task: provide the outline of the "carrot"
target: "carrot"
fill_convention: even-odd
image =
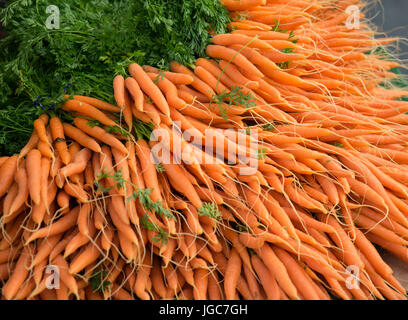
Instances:
[[[243,267],[246,280],[252,296],[253,296],[254,300],[265,300],[265,298],[259,286],[255,273],[252,269],[252,264],[251,262],[251,268],[244,264]]]
[[[12,185],[17,168],[17,161],[18,157],[19,156],[15,155],[9,158],[1,165],[0,170],[0,198],[6,193],[11,186]]]
[[[88,225],[88,221],[91,209],[90,205],[86,203],[82,205],[81,206],[78,215],[77,226],[78,224],[78,229],[80,233],[86,236],[88,236],[89,232]]]
[[[50,118],[50,126],[52,137],[53,140],[63,163],[66,165],[71,161],[71,155],[69,154],[65,138],[63,126],[59,118],[55,117]]]
[[[352,215],[357,225],[358,225],[365,229],[370,230],[370,232],[381,237],[386,240],[396,244],[403,245],[407,245],[408,241],[398,236],[395,232],[390,230],[379,224],[375,221],[365,216],[357,214],[353,212],[351,212]]]
[[[32,220],[39,225],[43,222],[47,224],[46,215],[50,216],[54,213],[52,208],[55,206],[54,200],[56,196],[57,192],[57,187],[55,182],[53,180],[48,186],[48,178],[46,183],[44,182],[45,185],[42,191],[42,193],[45,198],[39,205],[34,205],[32,213]]]
[[[12,203],[17,195],[18,191],[18,184],[15,182],[14,182],[8,191],[5,197],[4,197],[2,209],[3,211],[3,213],[8,213],[12,204]]]
[[[137,141],[136,147],[136,153],[141,166],[141,172],[143,175],[144,183],[146,183],[146,186],[151,188],[151,197],[154,202],[158,201],[162,201],[157,175],[156,169],[151,159],[151,152],[149,147],[145,140],[141,139]]]
[[[69,111],[74,111],[96,120],[107,126],[116,126],[116,123],[106,115],[106,114],[95,107],[86,103],[80,101],[74,100],[68,100],[63,104],[62,109]],[[51,122],[50,120],[50,124],[51,126]]]
[[[244,56],[240,52],[223,46],[215,45],[209,45],[206,49],[206,54],[211,57],[221,59],[228,61],[246,70],[252,74],[261,78],[265,75]]]
[[[123,76],[119,75],[116,75],[113,80],[113,84],[114,94],[115,100],[118,106],[123,110],[123,109],[125,106],[125,96],[124,98],[125,92],[125,80]]]
[[[8,225],[8,227],[4,232],[4,237],[0,243],[0,250],[4,250],[11,246],[13,246],[13,244],[18,237],[21,236],[22,230],[21,225],[23,222],[22,216],[20,216],[10,225]]]
[[[120,231],[132,242],[137,245],[138,241],[136,236],[133,230],[130,226],[129,219],[125,207],[121,198],[116,196],[113,201],[110,201],[108,205],[109,211],[110,216],[114,225]]]
[[[26,145],[22,148],[18,156],[18,160],[25,157],[31,150],[35,148],[40,140],[38,135],[36,131],[34,130],[29,140]],[[0,161],[0,166],[8,159],[6,158],[0,158],[4,160]]]
[[[3,214],[7,215],[11,215],[16,212],[17,212],[17,210],[23,206],[27,199],[29,194],[27,171],[24,167],[20,167],[15,174],[15,180],[18,186],[18,193],[16,197],[14,199],[10,207],[9,212]]]
[[[241,31],[239,32],[246,31],[254,31],[256,32],[256,36],[260,30],[264,31],[268,31],[272,29],[272,27],[268,25],[258,22],[250,20],[243,20],[241,21],[235,21],[228,24],[229,29],[234,31],[231,32],[233,33],[236,31]]]
[[[125,81],[125,85],[132,97],[135,103],[136,109],[139,111],[143,112],[144,98],[143,94],[137,82],[134,78],[130,77],[127,77]]]
[[[257,6],[261,6],[265,5],[267,1],[265,0],[242,0],[238,1],[230,0],[221,0],[221,1],[226,8],[230,11],[241,10],[245,10],[250,9]]]
[[[216,78],[208,71],[204,68],[200,66],[196,66],[194,70],[195,74],[204,82],[212,88],[215,92],[219,94],[224,92],[228,92],[229,91],[227,87],[226,87]]]
[[[75,95],[74,94],[73,99],[81,102],[86,103],[95,107],[102,110],[112,112],[116,112],[116,113],[120,112],[120,108],[117,107],[108,103],[95,98],[85,96]],[[63,98],[67,99],[70,97],[66,94]]]
[[[40,140],[47,144],[49,144],[48,137],[47,138],[46,124],[41,117],[37,119],[36,119],[33,124],[37,134]]]
[[[157,74],[161,74],[169,80],[174,84],[177,85],[187,85],[191,84],[194,80],[192,77],[186,74],[180,73],[170,72],[166,71],[162,71],[156,68],[149,66],[143,66],[143,69],[147,72],[155,73]]]
[[[215,273],[210,273],[208,276],[208,299],[211,300],[222,300],[222,290],[220,285],[219,284],[219,278],[217,274]]]
[[[242,34],[238,34],[234,33],[236,34],[220,34],[216,35],[212,38],[212,42],[217,45],[227,46],[235,44],[239,44],[244,45],[248,44],[248,47],[262,49],[271,49],[271,50],[275,49],[266,42],[262,40],[260,40],[256,37],[251,38],[251,37]]]
[[[207,300],[207,295],[209,279],[209,271],[205,269],[199,268],[194,273],[194,281],[195,285],[193,288],[193,295],[195,300]]]
[[[169,105],[169,107],[173,107],[177,109],[179,109],[183,108],[186,104],[184,101],[179,98],[178,99],[178,94],[177,87],[170,81],[166,78],[152,73],[147,73],[147,74],[154,83],[156,83],[159,88],[165,95],[167,101]]]
[[[165,98],[158,87],[157,87],[143,69],[142,67],[135,63],[129,64],[129,71],[132,76],[137,82],[142,90],[149,96],[162,113],[166,115],[166,116],[170,116],[169,106]]]
[[[11,262],[17,259],[21,250],[21,248],[13,246],[6,249],[0,251],[0,264],[7,263]]]
[[[228,64],[228,62],[224,60],[220,60],[219,65],[222,70],[222,72],[226,74],[229,78],[234,79],[234,81],[238,84],[246,87],[250,89],[255,90],[259,88],[259,81],[253,81],[245,77],[239,70],[239,69],[232,64]],[[236,85],[233,83],[231,87]]]
[[[79,211],[79,207],[76,207],[63,217],[58,220],[54,223],[48,226],[42,228],[32,233],[26,242],[29,243],[37,239],[51,236],[59,234],[68,230],[75,225],[78,217]]]
[[[277,256],[282,262],[285,266],[291,279],[301,295],[308,300],[319,300],[319,296],[316,292],[313,286],[309,277],[305,272],[301,266],[285,251],[279,248],[275,247],[273,250]]]
[[[48,158],[44,157],[41,160],[41,184],[40,182],[41,188],[40,193],[42,202],[43,202],[47,209],[48,209],[49,202],[48,195],[49,190],[48,189],[49,185],[48,180],[50,173],[51,166],[51,162]]]
[[[59,255],[55,258],[54,258],[52,262],[59,268],[59,275],[61,280],[67,287],[70,291],[72,293],[78,297],[78,287],[77,282],[75,279],[68,271],[69,268],[68,263],[61,255]]]
[[[178,93],[180,97],[184,100],[189,103],[193,103],[196,99],[197,100],[204,103],[210,102],[211,98],[214,96],[215,92],[213,92],[212,88],[207,85],[194,75],[194,83],[193,81],[194,86],[198,91],[184,85],[182,85],[178,86]]]
[[[61,238],[62,234],[60,233],[53,236],[47,237],[42,240],[40,246],[39,246],[35,255],[33,258],[30,268],[31,269],[39,264],[47,258],[55,246],[59,241]]]
[[[246,199],[248,203],[253,209],[260,220],[266,224],[271,232],[282,237],[284,239],[288,237],[287,231],[277,222],[275,218],[270,215],[269,214],[267,209],[259,197],[258,194],[252,191],[247,188],[242,188]]]
[[[132,132],[133,124],[133,111],[138,112],[140,112],[138,110],[134,110],[133,106],[132,108],[132,103],[131,98],[127,90],[126,89],[124,93],[125,101],[124,106],[122,110],[122,112],[123,118],[128,128],[129,133],[131,130]],[[120,136],[124,137],[123,135]]]
[[[0,157],[0,167],[10,158],[7,156],[2,156],[4,157]]]
[[[231,250],[229,259],[226,268],[225,273],[224,284],[225,298],[228,300],[234,300],[236,295],[236,289],[238,280],[241,273],[241,269],[242,265],[241,259],[237,251],[233,247]]]
[[[69,272],[70,274],[74,274],[78,273],[85,268],[90,264],[96,260],[100,255],[101,254],[98,248],[98,242],[101,242],[99,241],[98,240],[96,244],[92,243],[89,243],[83,252],[82,252],[73,258],[69,266]]]
[[[26,246],[23,250],[10,277],[4,285],[2,289],[2,295],[5,299],[10,300],[14,298],[23,282],[27,277],[29,273],[28,267],[31,261],[31,254],[33,249],[32,246]]]
[[[40,203],[41,199],[41,154],[38,150],[34,149],[27,154],[26,162],[27,176],[29,193],[31,198],[34,203],[38,205]]]
[[[167,164],[161,164],[165,167],[165,172],[171,182],[172,186],[178,191],[185,195],[192,203],[199,210],[203,205],[201,200],[193,186],[188,180],[182,171],[179,166],[173,163]]]
[[[284,291],[290,298],[298,299],[298,294],[297,290],[289,276],[286,269],[284,265],[281,261],[276,255],[273,250],[269,245],[265,244],[263,247],[258,250],[257,249],[258,253],[268,269],[273,274],[277,281]]]
[[[279,286],[269,270],[268,269],[257,255],[254,255],[250,258],[254,269],[259,278],[268,300],[279,300],[280,294]]]
[[[101,149],[99,145],[95,140],[91,138],[82,131],[69,124],[63,122],[63,126],[65,135],[69,137],[80,144],[81,145],[95,152],[100,153]]]
[[[92,128],[88,122],[87,120],[79,118],[75,118],[74,121],[75,126],[83,131],[89,135],[95,138],[112,147],[117,149],[121,152],[125,154],[127,154],[127,150],[123,144],[116,138],[111,134],[107,132],[101,128],[97,126],[96,126]]]

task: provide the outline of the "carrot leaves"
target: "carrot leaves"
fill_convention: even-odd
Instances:
[[[222,217],[220,212],[218,209],[217,205],[214,203],[205,202],[202,207],[198,210],[198,215],[201,216],[205,216],[211,218],[215,220],[221,220]]]
[[[219,107],[221,116],[226,120],[228,119],[227,110],[222,106],[226,105],[232,106],[232,105],[245,107],[243,108],[250,109],[256,107],[256,101],[252,94],[248,92],[249,93],[244,93],[242,87],[238,86],[233,86],[230,91],[223,90],[222,92],[218,94],[213,96],[209,104],[214,103]]]
[[[91,96],[109,102],[114,102],[112,84],[112,80],[115,74],[126,75],[128,65],[133,62],[155,66],[165,70],[173,59],[185,65],[191,65],[197,57],[205,56],[205,48],[210,41],[209,32],[220,33],[226,32],[230,18],[228,13],[219,0],[141,0],[137,1],[123,0],[114,1],[104,0],[56,0],[51,3],[59,9],[59,28],[49,28],[46,23],[50,15],[47,11],[48,2],[28,0],[20,1],[8,1],[5,9],[0,9],[0,21],[7,35],[0,40],[0,155],[17,153],[29,138],[33,121],[42,113],[58,109],[64,94],[73,94]]]

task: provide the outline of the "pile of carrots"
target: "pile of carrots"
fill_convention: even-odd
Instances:
[[[397,99],[408,92],[379,86],[396,76],[388,70],[399,65],[368,51],[396,39],[374,39],[374,32],[362,21],[358,30],[348,28],[346,8],[351,5],[363,6],[358,0],[323,1],[317,0],[222,0],[233,18],[229,34],[214,35],[206,51],[210,59],[199,58],[193,70],[174,62],[169,72],[135,64],[129,66],[129,77],[116,76],[113,82],[116,105],[85,96],[68,97],[62,108],[74,120],[44,114],[35,121],[32,137],[19,155],[0,158],[0,286],[2,299],[146,299],[260,299],[348,299],[406,299],[406,292],[377,250],[386,250],[408,263],[408,103]],[[168,133],[172,143],[166,144],[169,153],[176,155],[173,142],[178,142],[189,161],[155,163],[150,155],[159,141],[146,139],[139,131],[143,122]],[[257,133],[257,149],[246,154],[257,164],[253,175],[242,174],[248,165],[239,161],[239,150],[245,149],[254,135],[244,133]],[[209,134],[221,140],[226,149],[210,154],[203,151]],[[50,288],[46,268],[51,265],[59,267],[60,288]],[[201,148],[187,140],[182,133],[193,128],[203,143]],[[358,285],[350,285],[350,266],[359,271],[353,278]],[[174,123],[178,124],[178,131],[171,130]],[[231,129],[222,134],[215,129]]]

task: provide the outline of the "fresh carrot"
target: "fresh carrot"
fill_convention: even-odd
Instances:
[[[228,300],[234,300],[236,295],[236,288],[237,284],[241,271],[242,264],[241,259],[237,251],[233,248],[230,253],[230,256],[226,267],[225,274],[224,284],[225,298]]]
[[[71,161],[71,155],[69,154],[66,142],[65,137],[63,126],[59,118],[57,117],[52,117],[50,120],[50,126],[53,142],[61,158],[62,162],[66,165]]]
[[[18,157],[19,156],[15,155],[3,161],[5,162],[0,166],[0,197],[2,197],[8,190],[11,186],[12,185],[17,168],[17,163]]]
[[[112,112],[120,112],[120,108],[117,107],[108,103],[95,98],[85,96],[75,95],[74,94],[73,99],[81,102],[86,103],[95,107],[102,110]],[[67,99],[70,97],[66,94],[63,98]]]
[[[68,214],[61,218],[56,222],[49,226],[44,227],[32,233],[27,242],[27,244],[37,239],[51,236],[56,235],[68,230],[76,224],[77,219],[79,212],[79,207],[72,209]]]
[[[42,186],[41,185],[41,154],[38,150],[34,149],[27,154],[26,162],[27,176],[29,193],[32,200],[36,205],[40,204],[41,198],[41,194],[40,194]]]
[[[75,126],[84,132],[93,137],[112,147],[117,149],[122,152],[122,153],[127,154],[127,150],[123,144],[115,137],[98,126],[92,127],[91,126],[87,120],[79,118],[75,118],[74,121]]]
[[[65,123],[63,123],[63,127],[65,135],[77,142],[83,146],[95,152],[100,153],[101,149],[98,143],[93,139],[88,136],[82,131],[69,124]]]
[[[261,78],[263,77],[263,73],[238,51],[233,50],[223,46],[213,45],[208,45],[206,51],[207,55],[213,58],[223,59],[224,60],[229,61],[239,67],[241,67],[251,73]]]
[[[29,273],[28,266],[30,265],[31,257],[32,246],[27,246],[22,252],[10,277],[5,284],[2,289],[2,294],[5,298],[5,299],[9,300],[13,299]]]
[[[168,103],[158,87],[154,83],[146,73],[141,66],[135,63],[129,64],[129,71],[132,76],[137,82],[142,90],[152,99],[155,104],[160,110],[161,112],[167,116],[170,115]]]
[[[105,125],[110,126],[116,126],[116,123],[111,119],[103,112],[94,107],[93,106],[83,102],[75,100],[68,100],[63,104],[62,108],[65,110],[77,112],[86,116],[90,118],[98,121]]]

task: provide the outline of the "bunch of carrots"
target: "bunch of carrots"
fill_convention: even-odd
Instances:
[[[213,299],[362,299],[406,299],[406,292],[378,251],[382,248],[408,263],[408,103],[398,99],[408,91],[378,86],[396,76],[388,70],[399,65],[367,51],[395,41],[389,38],[375,39],[370,27],[361,21],[359,30],[346,26],[346,8],[351,5],[363,6],[356,0],[324,1],[288,0],[222,0],[234,20],[230,25],[231,33],[213,36],[207,51],[208,58],[199,58],[193,70],[174,62],[169,72],[135,64],[129,66],[129,77],[116,76],[113,82],[116,106],[84,95],[68,97],[62,108],[66,117],[42,114],[35,122],[32,137],[18,155],[0,158],[0,286],[2,299]],[[189,161],[155,163],[150,155],[159,141],[148,137],[152,128],[169,133],[170,143],[164,144],[170,154],[177,156],[176,141]],[[50,265],[58,267],[60,283],[58,288],[50,287],[46,270]],[[208,134],[222,142],[224,148],[205,153]],[[250,167],[238,157],[242,150],[257,166],[252,175],[242,174]],[[192,129],[203,144],[201,148],[188,140],[182,133]],[[350,286],[350,266],[359,271],[355,278],[358,284]],[[223,135],[216,129],[230,129]],[[178,131],[171,130],[174,123],[178,124]],[[256,141],[256,149],[247,147]]]

